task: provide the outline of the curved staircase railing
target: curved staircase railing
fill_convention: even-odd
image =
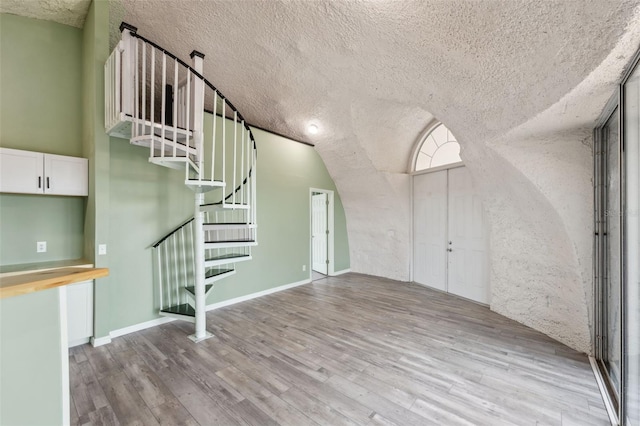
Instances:
[[[188,64],[155,43],[137,34],[137,28],[124,23],[120,26],[122,38],[105,64],[105,129],[110,135],[129,139],[132,144],[148,148],[150,163],[185,171],[185,185],[195,191],[194,217],[181,225],[154,244],[155,256],[154,276],[159,288],[160,314],[195,322],[194,342],[210,337],[205,328],[205,298],[213,289],[213,283],[235,273],[235,263],[251,259],[251,247],[257,245],[256,176],[257,146],[251,130],[243,116],[227,98],[203,76],[204,55],[194,50],[191,54],[192,65]]]

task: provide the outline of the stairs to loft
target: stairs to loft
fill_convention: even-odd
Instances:
[[[190,338],[197,342],[211,336],[205,329],[206,297],[215,290],[215,284],[237,273],[237,264],[253,260],[251,249],[258,244],[256,218],[256,143],[250,128],[238,110],[203,75],[204,54],[193,51],[190,66],[171,53],[139,35],[135,27],[124,23],[120,27],[123,36],[105,64],[105,130],[110,135],[129,140],[130,144],[149,151],[149,162],[184,172],[184,185],[194,192],[194,216],[165,235],[154,246],[154,273],[160,304],[158,314],[195,323],[195,332]],[[206,114],[211,125],[204,126]]]

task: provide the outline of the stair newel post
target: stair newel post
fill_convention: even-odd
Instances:
[[[197,151],[198,176],[198,180],[202,180],[204,171],[204,154],[203,145],[204,123],[204,98],[205,84],[202,78],[194,75],[193,80],[193,86],[192,97],[193,101],[192,108],[192,128],[195,140],[195,147]],[[190,55],[192,62],[192,67],[201,77],[203,74],[203,66],[204,54],[193,49]],[[211,180],[214,180],[212,175]]]
[[[125,114],[133,116],[134,110],[135,71],[134,67],[136,39],[133,35],[137,33],[137,28],[123,22],[120,26],[120,30],[122,34],[122,43],[123,49],[122,54],[121,93],[121,112]]]
[[[188,337],[195,342],[201,341],[214,336],[206,331],[205,273],[204,218],[204,212],[201,211],[201,207],[204,203],[204,193],[195,193],[195,200],[194,230],[195,246],[195,283],[194,287],[195,299],[195,333]]]

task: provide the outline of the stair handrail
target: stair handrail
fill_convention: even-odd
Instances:
[[[188,69],[195,77],[199,78],[211,89],[218,94],[218,95],[232,110],[232,112],[236,112],[240,121],[244,121],[244,127],[249,133],[254,150],[257,154],[257,149],[256,142],[250,127],[244,117],[234,105],[229,101],[227,97],[201,74],[192,67],[172,53],[154,42],[140,35],[136,32],[132,32],[131,35],[151,45],[164,53],[172,59],[176,60],[178,63]]]
[[[238,121],[248,133],[250,140],[250,145],[252,148],[254,159],[257,159],[257,146],[256,141],[250,126],[244,117],[228,98],[216,87],[199,72],[190,65],[163,47],[156,43],[137,33],[137,28],[126,23],[122,22],[119,30],[129,29],[131,37],[138,39],[156,49],[185,68],[193,77],[199,79],[220,98],[220,101],[227,105],[231,110],[230,112],[236,116]],[[248,182],[253,173],[253,164],[247,169],[247,173],[243,178],[242,182],[226,194],[223,193],[219,203],[223,204],[241,190]],[[224,120],[229,118],[221,114],[220,117]]]
[[[173,235],[189,224],[194,221],[194,217],[191,217],[191,218],[187,220],[169,232],[167,234],[151,245],[151,248],[155,248],[154,249],[158,247],[165,241]]]

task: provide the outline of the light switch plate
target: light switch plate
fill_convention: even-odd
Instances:
[[[37,243],[37,253],[43,253],[47,251],[47,242],[45,241],[40,241],[38,242]]]
[[[98,254],[101,255],[106,255],[107,253],[107,245],[105,244],[99,244],[98,247]]]

